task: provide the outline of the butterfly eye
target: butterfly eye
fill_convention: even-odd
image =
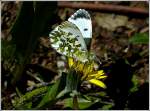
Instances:
[[[78,38],[79,36],[80,35],[75,36]]]
[[[84,27],[84,31],[87,31],[89,29],[85,28]]]

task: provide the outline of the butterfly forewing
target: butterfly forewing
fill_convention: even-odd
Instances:
[[[91,38],[92,36],[92,27],[91,18],[89,14],[86,10],[82,9],[80,9],[72,15],[68,20],[69,21],[76,25],[80,30],[84,38]]]

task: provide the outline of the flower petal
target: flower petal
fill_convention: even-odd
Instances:
[[[99,75],[103,75],[104,73],[104,71],[103,70],[99,70],[98,73]]]
[[[104,71],[102,70],[98,70],[100,71],[95,71],[95,72],[89,75],[89,77],[96,77],[97,78],[103,75],[104,75]]]
[[[96,79],[102,79],[108,77],[106,76],[101,76]]]
[[[72,67],[74,63],[73,58],[68,58],[68,62],[70,69]]]
[[[89,80],[89,82],[103,88],[106,88],[106,86],[103,82],[96,79],[93,79]]]
[[[79,68],[76,70],[83,71],[84,65],[83,63],[76,64],[79,65],[77,67]]]

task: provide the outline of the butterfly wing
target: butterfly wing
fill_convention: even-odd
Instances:
[[[78,27],[82,34],[84,38],[91,38],[92,36],[92,27],[91,18],[89,14],[86,10],[82,9],[80,9],[74,13],[68,20],[69,21],[76,25]]]
[[[86,41],[87,45],[90,43],[90,39],[92,38],[92,25],[91,18],[89,14],[86,10],[82,9],[80,9],[74,13],[68,20],[69,21],[76,25],[78,27]],[[94,58],[92,57],[95,56],[95,58],[98,62],[99,61],[97,57],[96,56],[97,55],[94,55],[90,57]],[[83,42],[78,41],[80,42],[81,45]],[[85,45],[85,40],[84,43]]]
[[[68,21],[64,22],[63,24],[61,24],[59,28],[61,28],[59,29],[67,33],[71,33],[78,41],[81,45],[81,49],[87,51],[87,49],[86,45],[84,41],[84,39],[81,32],[80,31],[78,27],[74,24]]]
[[[83,37],[80,31],[76,25],[68,21],[65,22],[55,28],[49,35],[51,43],[51,45],[58,53],[71,57],[77,58],[78,60],[85,61],[87,59],[86,55],[87,51],[86,46],[83,39]],[[80,41],[84,43],[84,44],[80,44],[79,40]],[[78,39],[79,38],[81,39]]]

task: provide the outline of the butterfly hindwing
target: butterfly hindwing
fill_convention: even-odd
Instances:
[[[63,23],[62,23],[59,28],[60,28],[60,30],[64,31],[64,32],[72,34],[78,41],[81,45],[81,47],[83,50],[87,50],[86,45],[84,41],[84,39],[81,32],[80,31],[78,27],[74,24],[68,21],[67,21]]]
[[[78,39],[77,35],[81,36],[81,38],[83,38],[82,35],[77,27],[72,23],[68,21],[65,22],[55,28],[49,35],[51,43],[51,46],[59,53],[70,57],[74,57],[80,60],[85,58],[86,60],[86,45],[84,44],[80,44],[80,43]],[[84,43],[84,40],[83,41]]]

